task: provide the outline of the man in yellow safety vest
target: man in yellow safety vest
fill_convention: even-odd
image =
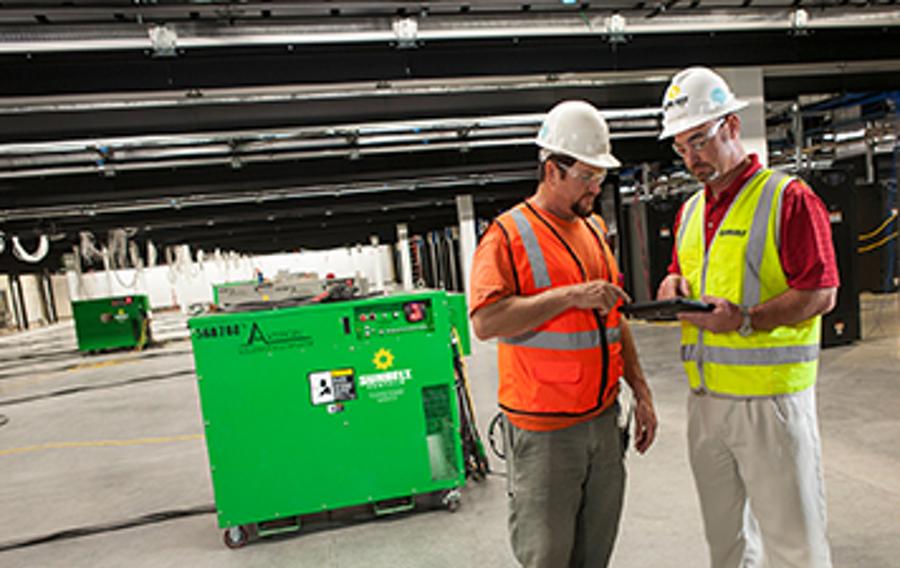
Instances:
[[[769,566],[814,568],[831,567],[814,390],[818,365],[821,315],[833,308],[839,283],[827,212],[822,202],[803,181],[761,166],[758,156],[746,153],[740,140],[741,122],[736,113],[748,104],[737,99],[721,76],[704,67],[690,67],[675,75],[663,97],[664,129],[660,139],[673,137],[673,147],[693,176],[705,185],[682,206],[675,229],[676,240],[670,272],[658,289],[659,300],[681,296],[701,299],[715,306],[713,312],[682,314],[681,357],[690,383],[688,436],[689,454],[701,505],[712,568]]]

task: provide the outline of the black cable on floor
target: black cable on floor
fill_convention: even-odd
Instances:
[[[5,371],[10,368],[14,369],[26,362],[33,365],[45,364],[61,360],[71,359],[80,360],[84,353],[75,348],[64,347],[66,348],[51,351],[47,350],[33,349],[28,352],[21,352],[8,357],[0,357],[0,371]],[[112,349],[101,353],[108,355],[122,354],[126,355],[132,353],[133,349]],[[149,358],[168,355],[170,353],[161,353],[157,351],[147,351],[143,357],[137,357],[133,359]],[[173,340],[167,340],[163,342],[154,343],[154,348],[166,345]]]
[[[122,521],[68,529],[42,536],[4,543],[0,543],[0,552],[29,547],[52,542],[77,538],[103,533],[117,531],[186,517],[216,513],[215,505],[204,505],[196,507],[183,509],[176,509],[148,514]]]
[[[13,354],[9,357],[0,357],[0,363],[4,364],[9,363],[15,365],[27,361],[34,361],[37,363],[43,363],[70,357],[77,357],[78,353],[77,349],[71,348],[65,348],[51,351],[47,350],[39,350],[35,349],[29,352]]]
[[[84,385],[62,389],[50,392],[10,399],[0,400],[0,406],[4,406],[25,403],[43,399],[76,394],[81,392],[114,388],[147,382],[168,379],[186,375],[194,375],[194,369],[188,370],[182,370],[164,374],[134,378],[112,383],[107,383],[95,385]]]
[[[140,356],[125,360],[124,362],[134,362],[163,357],[168,357],[187,354],[191,352],[190,350],[178,350],[180,351],[162,352],[157,351],[153,352],[145,352]],[[69,364],[49,369],[40,369],[35,372],[45,374],[78,370],[84,370],[83,365],[91,363],[88,359],[73,364]],[[0,381],[8,379],[14,379],[20,377],[22,374],[21,368],[8,373],[0,372]],[[98,364],[107,360],[97,360]],[[123,353],[130,353],[123,350]]]

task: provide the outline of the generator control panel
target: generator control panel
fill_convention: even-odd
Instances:
[[[416,300],[371,306],[359,306],[354,308],[353,327],[357,338],[362,339],[374,337],[421,331],[434,331],[434,324],[431,301],[430,299]]]

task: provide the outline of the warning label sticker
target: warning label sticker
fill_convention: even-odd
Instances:
[[[308,376],[310,387],[311,398],[313,405],[329,404],[342,401],[353,400],[357,398],[355,387],[353,369],[347,368],[341,369],[311,372]]]

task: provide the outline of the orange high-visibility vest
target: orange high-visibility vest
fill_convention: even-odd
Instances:
[[[540,417],[572,417],[587,416],[609,406],[617,396],[619,381],[624,371],[621,340],[620,317],[617,305],[604,319],[596,310],[570,309],[519,336],[498,338],[499,372],[499,404],[504,411],[512,415]],[[495,220],[506,235],[514,268],[517,291],[522,296],[534,295],[554,287],[587,282],[588,270],[582,263],[600,264],[600,277],[614,283],[619,280],[614,258],[605,238],[606,228],[601,218],[595,215],[583,221],[597,242],[596,257],[579,260],[571,247],[552,227],[544,214],[526,202],[502,214]]]

